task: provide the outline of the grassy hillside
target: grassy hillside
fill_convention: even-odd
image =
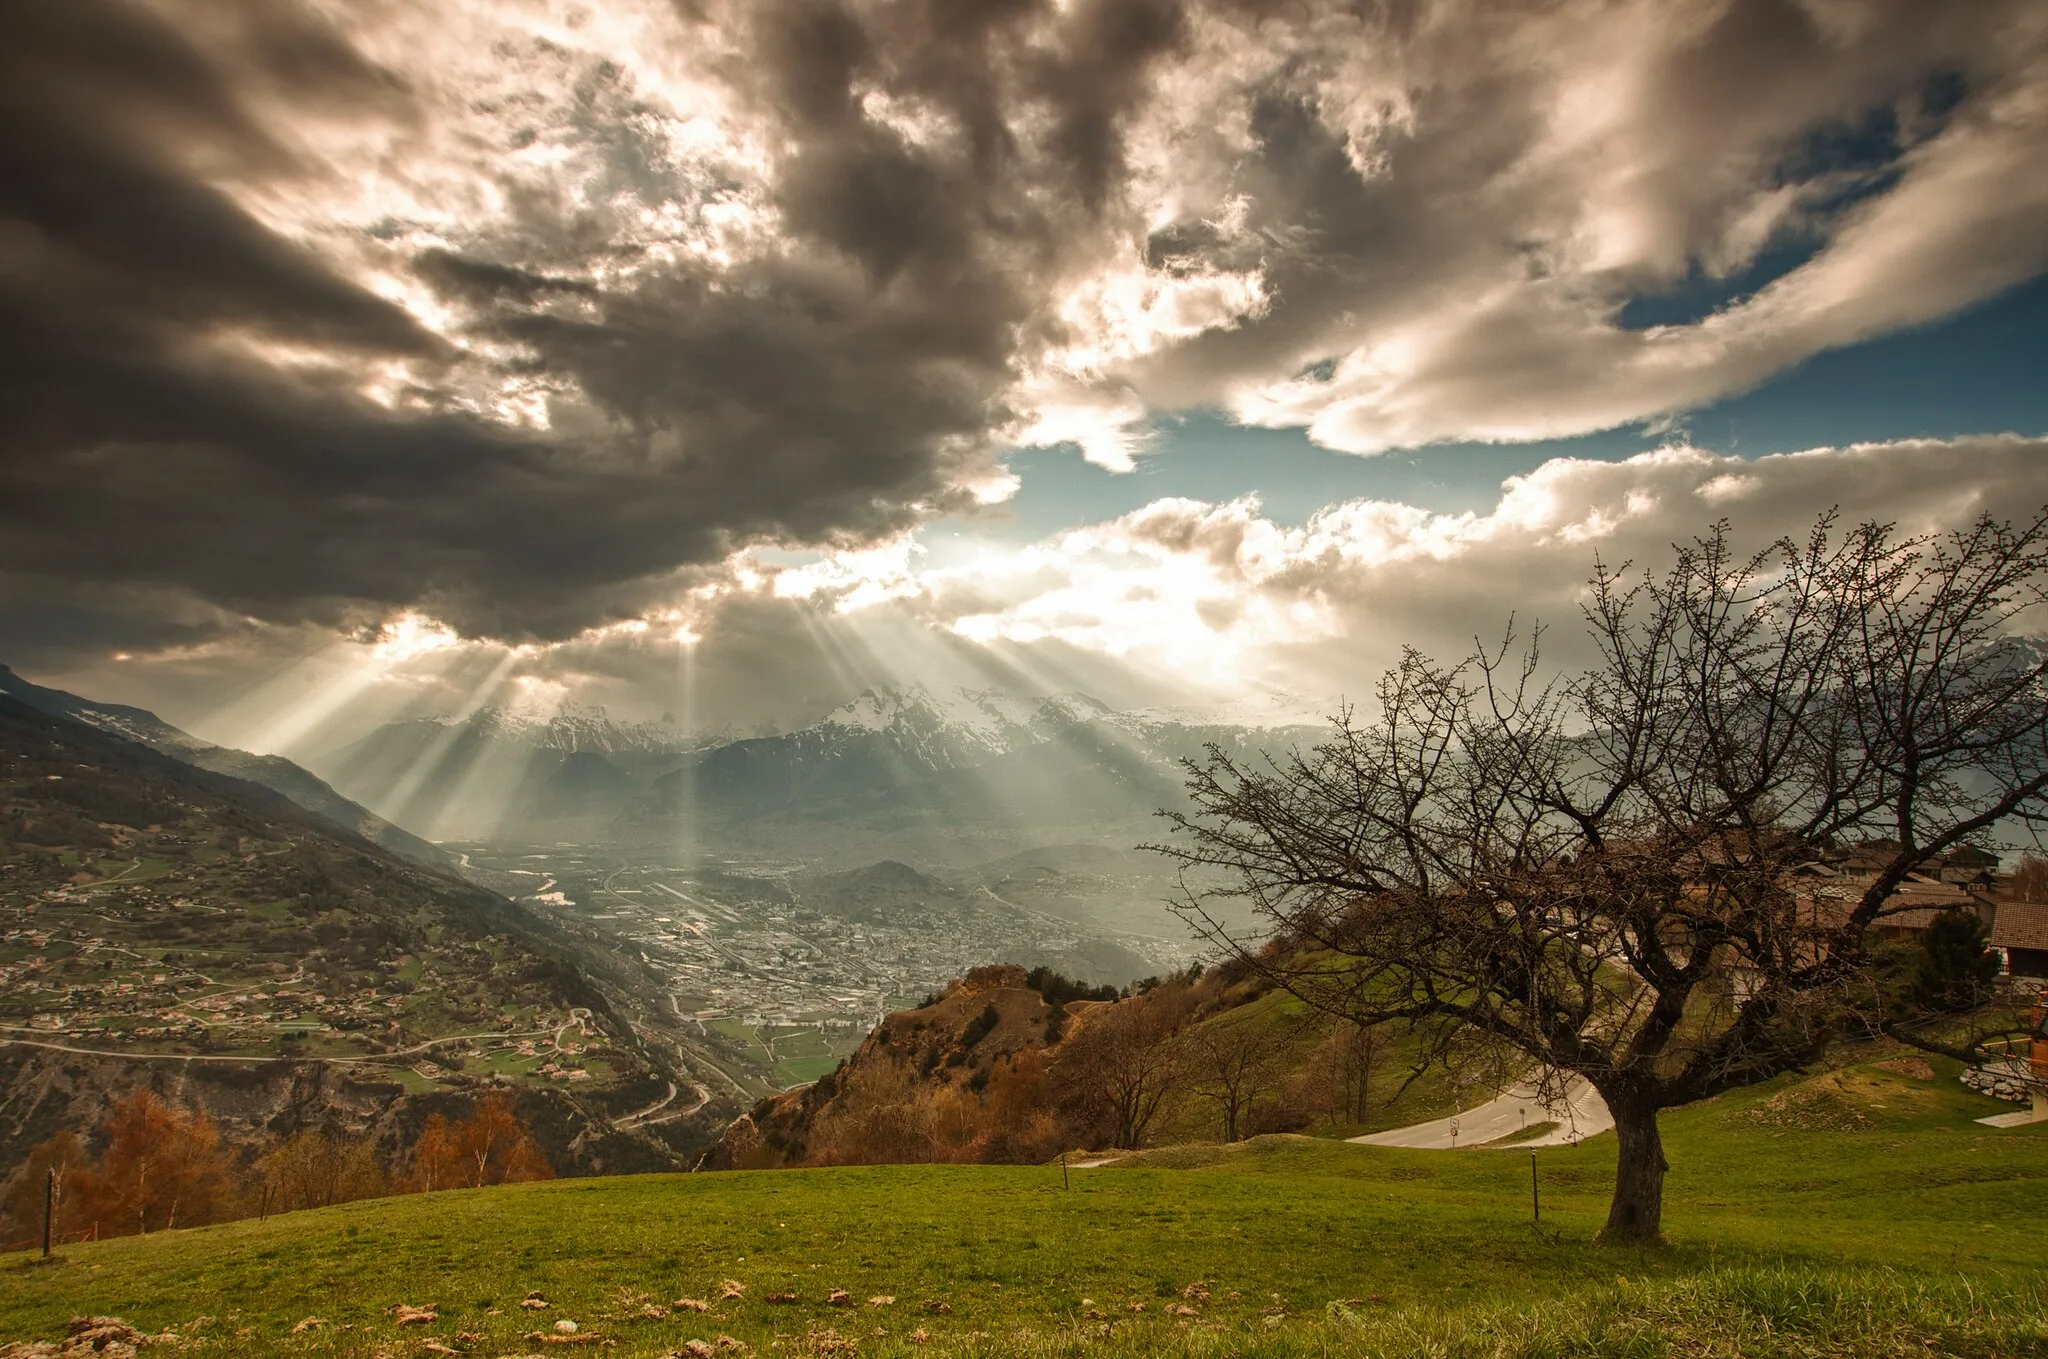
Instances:
[[[1232,1123],[1221,1114],[1225,1062],[1234,1084],[1237,1136],[1283,1132],[1342,1137],[1420,1122],[1456,1112],[1474,1099],[1441,1069],[1420,1062],[1415,1038],[1390,1026],[1366,1034],[1311,1011],[1302,1001],[1228,965],[1169,980],[1106,1007],[1092,991],[1059,977],[1006,964],[975,968],[918,1008],[889,1014],[837,1071],[820,1071],[814,1085],[770,1096],[728,1127],[706,1164],[715,1169],[871,1163],[1040,1161],[1064,1147],[1124,1145],[1099,1117],[1100,1073],[1070,1043],[1113,1011],[1150,1010],[1160,1017],[1151,1040],[1167,1043],[1157,1111],[1143,1129],[1141,1145],[1228,1140]]]
[[[65,1249],[62,1265],[0,1260],[0,1339],[56,1338],[74,1313],[114,1313],[200,1353],[413,1354],[429,1342],[476,1354],[577,1351],[521,1338],[566,1317],[621,1356],[665,1355],[724,1334],[764,1353],[912,1352],[919,1329],[937,1351],[1528,1356],[2047,1354],[2048,1130],[1989,1130],[1970,1120],[1997,1107],[1942,1077],[1864,1067],[1724,1098],[1668,1116],[1670,1251],[1616,1252],[1588,1244],[1605,1213],[1613,1140],[1538,1152],[1544,1222],[1530,1224],[1528,1152],[1401,1152],[1293,1137],[1148,1152],[1062,1181],[1059,1167],[907,1166],[574,1181],[364,1203],[269,1220]],[[401,1329],[387,1308],[439,1304],[435,1323]],[[681,1297],[715,1301],[708,1314],[671,1308]],[[747,1286],[741,1300],[716,1301],[726,1278]],[[517,1305],[535,1290],[547,1309]],[[827,1304],[836,1287],[855,1305]]]

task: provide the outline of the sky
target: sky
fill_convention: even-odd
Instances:
[[[1459,651],[1514,618],[1569,626],[1594,560],[1648,562],[1722,518],[1745,543],[1801,531],[1826,510],[1927,533],[2048,503],[2048,9],[2026,0],[1784,0],[1294,3],[1268,0],[18,0],[0,23],[0,660],[38,681],[154,708],[205,737],[256,749],[311,753],[397,715],[583,703],[719,732],[789,728],[880,682],[1084,690],[1110,703],[1291,714],[1362,696],[1403,645]]]

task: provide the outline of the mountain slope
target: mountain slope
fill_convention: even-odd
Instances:
[[[402,1146],[427,1110],[502,1078],[530,1105],[550,1156],[562,1171],[664,1167],[673,1155],[653,1140],[620,1132],[611,1119],[660,1097],[673,1064],[620,1006],[624,988],[555,927],[488,892],[396,857],[264,788],[179,762],[134,741],[0,699],[0,1102],[0,1168],[58,1129],[90,1130],[118,1094],[142,1084],[209,1111],[236,1140],[310,1124],[341,1126]]]
[[[409,859],[435,867],[453,868],[455,857],[345,797],[311,772],[281,756],[256,754],[204,742],[144,709],[98,702],[27,681],[0,664],[0,692],[39,712],[91,727],[141,744],[186,763],[269,788],[306,810]]]
[[[1460,1094],[1433,1067],[1417,1071],[1414,1039],[1391,1026],[1369,1031],[1312,1011],[1233,960],[1116,990],[1077,983],[1051,969],[1001,965],[977,966],[917,1008],[888,1015],[839,1069],[812,1084],[769,1096],[728,1127],[703,1168],[768,1168],[862,1163],[1043,1162],[1066,1148],[1134,1148],[1307,1131],[1342,1137],[1456,1113]]]

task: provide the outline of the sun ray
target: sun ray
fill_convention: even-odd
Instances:
[[[675,779],[676,799],[672,812],[675,848],[682,863],[693,863],[703,850],[703,829],[693,768],[686,764]],[[696,739],[697,710],[697,638],[693,635],[678,636],[677,676],[680,728],[692,742]]]
[[[429,780],[439,773],[465,730],[464,724],[497,689],[519,659],[519,652],[509,648],[504,650],[479,682],[472,687],[442,730],[431,739],[378,800],[379,805],[387,809],[384,814],[399,824],[410,825],[416,813],[413,803]],[[432,813],[433,808],[419,808],[417,814],[424,817]]]
[[[541,757],[541,750],[525,742],[477,737],[472,734],[451,754],[456,770],[448,792],[423,832],[434,839],[492,840],[505,826],[526,783],[528,774]]]

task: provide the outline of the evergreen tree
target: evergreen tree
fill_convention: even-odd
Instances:
[[[1923,935],[1922,950],[1916,961],[1912,984],[1912,999],[1920,1006],[1939,1013],[1962,1013],[1978,1007],[1989,997],[1999,972],[1998,958],[1989,949],[1989,930],[1977,914],[1965,908],[1951,908],[1938,914]]]

